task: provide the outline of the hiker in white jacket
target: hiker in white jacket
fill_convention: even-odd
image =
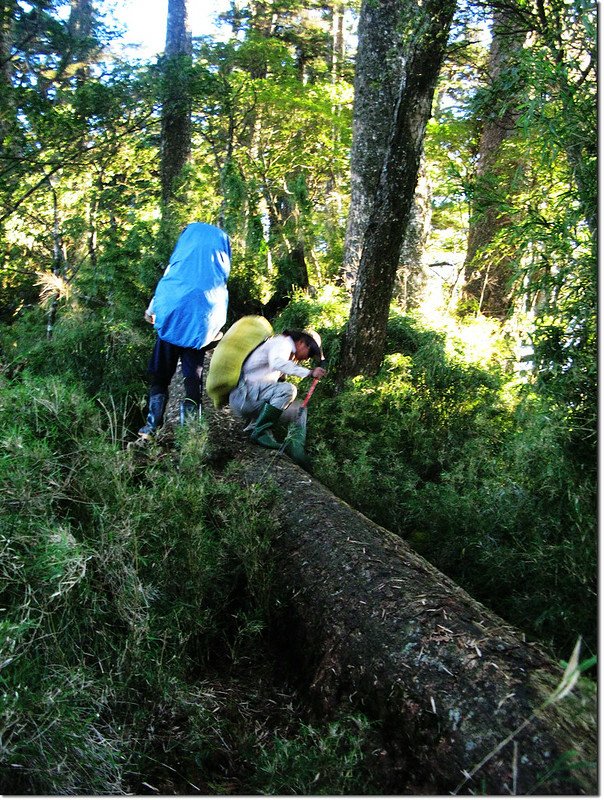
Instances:
[[[298,414],[299,408],[291,409],[297,393],[296,385],[282,380],[285,375],[320,378],[327,373],[321,365],[309,369],[300,363],[310,359],[323,360],[320,336],[314,332],[291,330],[271,337],[253,351],[244,363],[238,385],[229,395],[229,405],[234,413],[249,420],[254,419],[251,438],[257,444],[272,449],[280,449],[282,444],[275,439],[273,431],[274,426],[280,418],[290,424],[285,451],[299,463],[305,462],[304,445],[306,423],[305,414]],[[291,408],[289,415],[284,412]]]

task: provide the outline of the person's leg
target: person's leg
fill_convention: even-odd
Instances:
[[[283,412],[287,409],[295,399],[297,395],[297,389],[295,385],[284,381],[270,385],[262,390],[260,394],[260,399],[274,407],[279,409]]]
[[[247,383],[241,377],[236,387],[231,391],[229,397],[229,406],[234,414],[247,420],[257,417],[266,402],[283,411],[290,405],[296,396],[297,391],[294,385],[286,382],[258,383]]]
[[[185,348],[181,354],[181,363],[185,394],[185,400],[181,403],[180,420],[182,424],[190,420],[199,419],[201,415],[202,405],[202,391],[205,349],[198,350],[190,348]]]
[[[284,410],[290,406],[296,395],[297,391],[295,386],[287,382],[281,382],[274,384],[265,384],[258,390],[256,404],[261,408],[250,436],[251,440],[260,445],[272,449],[280,449],[282,445],[274,437],[274,427],[279,420]]]
[[[310,466],[310,461],[305,452],[306,435],[307,425],[307,409],[303,408],[300,401],[296,401],[291,403],[287,409],[282,413],[280,422],[288,425],[285,451],[295,462],[308,469]]]
[[[150,385],[148,403],[148,413],[145,425],[138,432],[140,437],[144,439],[152,438],[163,422],[163,418],[168,398],[169,386],[177,366],[179,353],[177,348],[169,343],[164,341],[157,337],[148,367],[148,372],[150,376]]]

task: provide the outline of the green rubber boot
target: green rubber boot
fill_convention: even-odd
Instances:
[[[305,422],[295,421],[290,423],[287,434],[285,451],[294,462],[306,469],[310,468],[310,460],[305,452],[306,432],[306,426]]]
[[[281,445],[273,436],[272,429],[281,415],[282,410],[274,407],[267,403],[265,403],[257,419],[254,427],[251,433],[251,440],[258,445],[271,449],[280,449]]]

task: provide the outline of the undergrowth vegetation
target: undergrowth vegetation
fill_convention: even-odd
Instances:
[[[267,635],[273,607],[271,541],[274,534],[271,487],[241,486],[235,467],[215,475],[208,459],[207,429],[178,431],[172,447],[127,448],[130,431],[140,422],[149,331],[78,310],[63,315],[49,343],[40,336],[42,318],[37,311],[3,331],[0,382],[0,565],[1,637],[0,786],[10,794],[214,793],[219,794],[351,794],[379,792],[375,733],[366,719],[315,720],[283,682],[275,689],[274,658]],[[576,416],[589,422],[589,400],[577,410],[512,372],[507,342],[479,323],[444,320],[437,331],[416,316],[392,313],[383,368],[375,378],[355,378],[338,387],[333,379],[348,307],[335,290],[312,299],[300,294],[274,323],[275,329],[312,326],[321,332],[330,372],[312,397],[308,437],[316,476],[354,506],[409,541],[415,549],[510,622],[566,658],[579,634],[592,652],[596,642],[596,458],[589,437],[578,448]]]
[[[259,689],[257,674],[247,682],[239,674],[265,658],[263,641],[271,602],[271,539],[273,532],[270,489],[244,486],[228,475],[216,480],[206,463],[206,429],[177,438],[177,448],[126,449],[127,400],[101,401],[85,392],[87,380],[76,382],[70,370],[51,376],[52,350],[43,368],[6,363],[0,382],[0,492],[3,524],[0,534],[1,667],[0,782],[3,792],[14,794],[69,795],[144,793],[232,793],[288,791],[315,783],[323,793],[337,793],[362,767],[360,748],[366,733],[361,720],[345,720],[334,728],[309,729],[292,697],[285,697],[281,719],[272,719]],[[308,765],[301,773],[291,774],[291,740],[303,742]],[[82,328],[78,355],[96,331]]]
[[[596,449],[586,434],[578,447],[576,426],[568,424],[577,415],[577,407],[537,390],[534,379],[521,378],[509,367],[513,360],[504,336],[495,337],[489,322],[442,320],[442,330],[433,330],[420,317],[392,312],[388,328],[387,354],[376,378],[354,377],[339,388],[327,378],[313,397],[308,429],[317,477],[369,517],[405,538],[419,552],[476,597],[534,639],[549,645],[560,658],[567,658],[579,634],[592,654],[596,648],[597,606],[596,504]],[[315,303],[299,296],[276,322],[276,328],[312,326],[322,333],[332,375],[338,360],[343,304],[331,295]]]

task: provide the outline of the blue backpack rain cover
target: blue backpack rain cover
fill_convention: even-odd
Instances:
[[[210,224],[195,222],[188,225],[179,237],[168,266],[157,285],[151,308],[155,316],[154,326],[160,338],[175,345],[200,349],[214,340],[226,321],[228,301],[227,281],[230,273],[231,253],[229,238],[222,230]]]

